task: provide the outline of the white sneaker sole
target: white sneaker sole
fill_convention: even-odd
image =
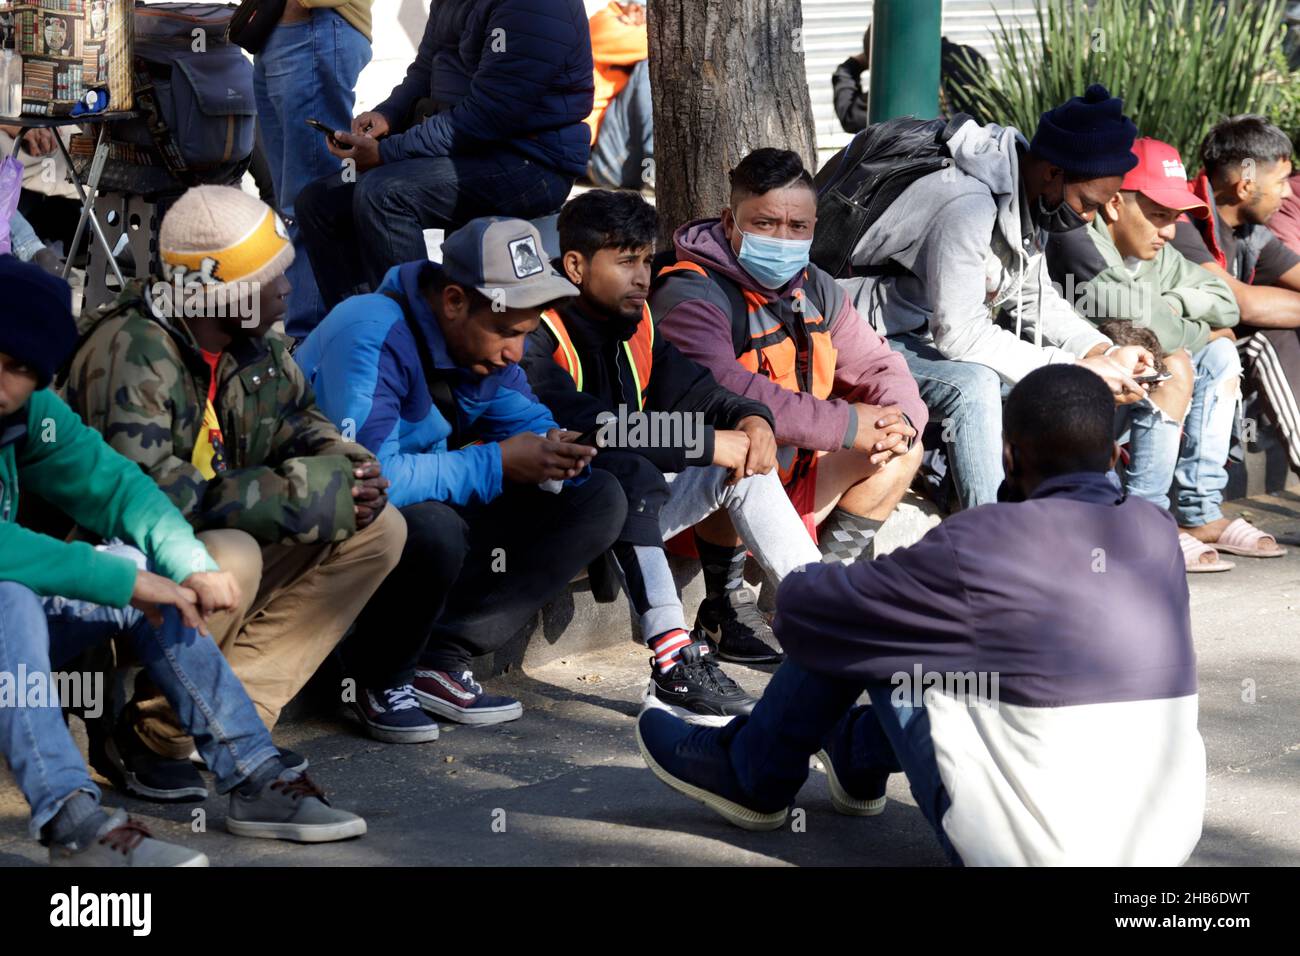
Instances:
[[[423,727],[404,729],[388,727],[374,722],[367,718],[358,704],[352,704],[351,711],[359,720],[370,737],[381,742],[396,744],[414,744],[435,741],[439,738],[440,732],[436,723]]]
[[[454,706],[441,698],[414,689],[413,693],[424,710],[450,721],[468,725],[481,726],[513,721],[523,716],[523,705],[517,701],[511,705],[486,709],[465,710]]]
[[[649,680],[643,693],[641,713],[651,709],[663,710],[691,725],[709,727],[719,727],[724,726],[732,720],[733,716],[699,714],[684,707],[666,702],[657,696],[653,679]]]
[[[639,749],[648,767],[658,779],[680,793],[700,802],[734,825],[750,831],[770,831],[782,827],[787,819],[788,810],[771,813],[761,813],[747,808],[675,777],[662,768],[651,756],[641,736],[638,722],[636,737]]]
[[[334,842],[364,835],[368,831],[365,819],[357,818],[327,825],[307,825],[281,822],[243,821],[227,817],[226,824],[228,831],[235,835],[252,838],[275,839],[306,843]]]
[[[844,815],[865,817],[879,815],[883,810],[887,801],[886,795],[872,800],[862,800],[852,797],[842,786],[835,772],[828,754],[825,750],[819,750],[816,755],[823,765],[827,778],[833,807],[838,812]]]

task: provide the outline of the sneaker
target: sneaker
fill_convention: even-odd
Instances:
[[[106,813],[104,822],[92,839],[83,845],[75,842],[51,844],[49,848],[49,865],[57,867],[207,867],[210,861],[203,853],[153,838],[147,828],[128,817],[124,810],[117,809],[111,815]]]
[[[164,757],[151,750],[139,737],[129,720],[121,720],[103,740],[89,749],[91,766],[120,790],[141,798],[159,802],[201,801],[207,799],[208,791],[202,777],[189,760]]]
[[[664,674],[651,658],[651,677],[643,702],[645,708],[666,710],[690,723],[707,726],[722,726],[735,716],[748,714],[757,702],[721,670],[704,642],[697,641],[682,649],[674,666]]]
[[[298,773],[304,772],[310,766],[307,758],[287,748],[278,748],[279,757],[285,768]],[[188,758],[192,765],[198,768],[207,769],[206,763],[195,748],[190,754]]]
[[[776,638],[768,622],[759,609],[753,592],[748,587],[740,587],[729,592],[721,599],[707,599],[701,604],[697,613],[693,636],[697,640],[706,640],[719,658],[725,661],[744,664],[779,663],[784,656],[776,647]]]
[[[364,819],[352,813],[332,807],[319,787],[304,773],[286,771],[254,795],[248,796],[232,790],[226,824],[229,832],[239,836],[313,843],[336,841],[364,835],[367,829]]]
[[[486,694],[482,686],[475,681],[471,671],[452,672],[417,668],[412,685],[413,693],[424,710],[455,722],[473,725],[487,725],[510,721],[520,718],[523,712],[522,704],[513,698]]]
[[[824,749],[816,754],[826,772],[833,808],[840,813],[852,816],[874,816],[882,813],[886,803],[885,794],[889,771],[861,771],[855,772],[846,770],[843,774],[837,771],[828,750]]]
[[[363,690],[359,701],[350,704],[372,737],[380,741],[390,743],[417,743],[438,740],[439,732],[437,721],[424,712],[414,694],[412,686],[408,684],[400,687],[381,690],[377,692],[367,689]]]
[[[761,806],[740,788],[730,761],[727,742],[734,733],[732,726],[723,728],[693,727],[663,710],[646,710],[639,715],[636,732],[638,746],[649,769],[663,782],[684,795],[700,801],[733,824],[748,830],[763,831],[777,829],[785,823],[789,806]]]

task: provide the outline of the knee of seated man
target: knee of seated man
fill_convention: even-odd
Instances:
[[[236,580],[245,601],[251,603],[260,586],[263,568],[262,546],[248,533],[234,529],[219,529],[199,533],[198,538],[221,570],[232,575]]]
[[[373,521],[339,546],[339,550],[345,550],[353,557],[361,557],[373,559],[377,573],[382,569],[381,577],[386,576],[400,561],[407,539],[407,524],[399,509],[389,503]]]
[[[609,529],[609,539],[606,545],[612,544],[626,517],[628,506],[628,491],[616,475],[604,471],[592,470],[585,481],[578,485],[567,485],[564,493],[572,496],[579,508],[578,517],[596,529]]]
[[[30,613],[44,617],[43,607],[41,598],[26,585],[13,581],[0,581],[0,614],[7,616],[23,613]]]
[[[1216,380],[1240,376],[1242,371],[1239,354],[1234,341],[1225,337],[1210,341],[1204,348],[1199,363],[1207,375]]]

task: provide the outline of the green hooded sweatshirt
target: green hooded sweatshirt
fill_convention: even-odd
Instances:
[[[1133,321],[1135,325],[1151,328],[1166,354],[1185,347],[1194,353],[1206,345],[1214,328],[1234,327],[1241,317],[1234,295],[1224,280],[1183,257],[1171,243],[1166,243],[1154,259],[1137,262],[1131,271],[1114,243],[1100,213],[1088,227],[1052,235],[1046,253],[1051,279],[1084,317],[1096,324],[1112,319]]]
[[[119,608],[130,603],[138,568],[130,559],[98,550],[84,541],[67,542],[21,527],[17,522],[20,479],[52,505],[66,512],[80,526],[104,538],[119,538],[135,545],[151,559],[158,572],[179,584],[193,572],[219,570],[185,519],[141,468],[108,447],[97,432],[85,425],[57,395],[45,388],[34,393],[25,407],[0,419],[0,581],[17,582],[41,596],[61,596]]]

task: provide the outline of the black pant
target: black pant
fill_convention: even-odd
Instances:
[[[540,607],[563,591],[575,574],[612,544],[623,525],[627,501],[617,481],[607,474],[593,471],[582,485],[568,485],[557,495],[529,486],[508,485],[504,494],[486,505],[458,507],[439,502],[423,502],[401,509],[409,530],[402,558],[358,617],[356,630],[344,649],[345,665],[361,686],[379,690],[408,683],[416,664],[443,671],[469,670],[471,658],[495,651],[510,639]]]
[[[471,219],[491,215],[531,219],[555,212],[564,204],[574,178],[543,167],[503,148],[484,155],[418,158],[380,165],[347,182],[336,174],[303,187],[294,204],[302,236],[325,307],[329,309],[348,296],[375,290],[391,266],[428,258],[423,230],[430,227],[453,230]]]

